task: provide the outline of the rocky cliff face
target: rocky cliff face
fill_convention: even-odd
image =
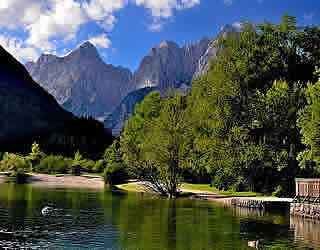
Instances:
[[[77,49],[65,57],[58,57],[51,55],[42,55],[36,63],[27,63],[26,66],[32,77],[36,81],[51,94],[55,97],[59,104],[69,111],[78,116],[91,116],[96,117],[103,116],[107,113],[112,111],[120,102],[131,90],[132,75],[129,70],[121,67],[115,67],[109,64],[105,64],[99,55],[96,49],[90,42],[86,42]]]
[[[136,89],[139,89],[147,87],[157,87],[163,94],[170,87],[177,88],[184,84],[190,84],[194,73],[196,69],[199,58],[206,50],[210,41],[206,37],[197,43],[188,45],[181,48],[175,43],[171,41],[164,41],[158,46],[153,48],[146,57],[144,57],[138,69],[134,75],[134,85]]]
[[[195,80],[202,77],[209,69],[211,59],[217,57],[220,48],[218,46],[218,41],[219,37],[225,38],[228,36],[235,34],[236,30],[233,26],[229,25],[224,25],[226,26],[223,26],[221,31],[218,36],[210,41],[204,53],[202,54],[197,63],[196,70],[195,70],[192,78]]]
[[[73,117],[71,114],[62,109],[51,95],[50,95],[36,83],[32,79],[26,69],[7,52],[0,46],[0,145],[10,140],[22,138],[35,135],[61,127],[67,119]]]
[[[176,89],[180,89],[186,93],[190,87],[192,80],[196,79],[204,75],[208,71],[211,58],[216,57],[219,50],[217,46],[219,37],[225,37],[235,32],[235,29],[229,25],[225,25],[217,37],[213,39],[204,38],[196,43],[180,47],[175,42],[169,41],[164,41],[158,46],[152,48],[148,55],[144,57],[136,72],[133,74],[127,69],[105,64],[99,56],[97,50],[90,42],[86,42],[67,56],[61,58],[51,55],[42,55],[36,63],[27,63],[26,66],[33,78],[44,88],[55,97],[58,102],[66,109],[72,112],[78,116],[89,115],[96,118],[103,117],[107,117],[105,124],[106,128],[117,128],[121,129],[125,120],[133,113],[135,104],[142,101],[143,97],[148,94],[150,89],[157,90],[165,95],[169,87]]]
[[[218,36],[211,40],[205,38],[197,43],[187,45],[181,48],[175,43],[171,41],[162,42],[159,46],[153,48],[146,57],[144,57],[138,69],[135,73],[132,85],[137,89],[129,94],[105,121],[105,127],[113,129],[114,134],[118,135],[124,125],[124,122],[129,116],[134,114],[134,108],[136,103],[140,103],[147,94],[154,90],[158,90],[164,95],[169,87],[181,90],[185,95],[190,88],[192,80],[202,77],[209,69],[210,62],[212,58],[216,57],[219,50],[218,41],[219,37],[225,38],[226,36],[234,34],[236,30],[230,25],[225,25],[222,29]]]

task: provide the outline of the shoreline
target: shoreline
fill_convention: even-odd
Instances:
[[[91,189],[89,188],[96,189],[103,189],[104,187],[104,181],[102,177],[100,176],[89,176],[85,175],[81,176],[63,175],[60,176],[43,174],[30,174],[30,175],[27,179],[26,184],[29,184],[37,187],[60,188],[76,188],[83,189],[81,188]]]
[[[278,206],[278,204],[286,203],[289,204],[292,202],[293,198],[282,198],[267,196],[260,197],[258,196],[246,196],[228,195],[220,194],[210,191],[206,191],[190,189],[181,187],[180,191],[185,193],[189,193],[191,195],[187,198],[200,200],[205,201],[212,201],[221,203],[226,204],[231,206],[240,207],[255,208],[250,204],[252,203],[267,204],[268,207]],[[143,182],[133,182],[115,186],[118,188],[130,192],[148,192],[145,190],[143,190]],[[242,205],[235,204],[235,201],[239,201]]]

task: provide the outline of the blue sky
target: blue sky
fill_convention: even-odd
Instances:
[[[143,56],[147,54],[153,46],[157,46],[164,40],[172,40],[181,45],[197,41],[204,37],[214,37],[220,30],[223,24],[234,24],[243,19],[259,23],[267,20],[276,23],[281,22],[281,16],[285,13],[296,16],[298,25],[320,24],[320,1],[316,0],[0,0],[0,44],[22,62],[36,59],[43,53],[51,53],[62,57],[85,41],[89,40],[95,44],[105,62],[126,67],[133,71],[137,68]]]

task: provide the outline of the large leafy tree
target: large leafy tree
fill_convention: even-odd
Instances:
[[[300,166],[304,168],[309,167],[313,167],[320,173],[320,80],[316,84],[308,84],[305,94],[307,99],[307,104],[299,113],[298,122],[298,126],[300,127],[303,138],[302,142],[307,148],[299,154],[298,158],[300,162]]]
[[[144,164],[140,166],[141,178],[147,182],[147,186],[154,191],[170,197],[175,196],[178,192],[182,175],[183,169],[188,165],[186,161],[186,152],[185,150],[189,141],[190,130],[192,126],[191,122],[187,120],[186,99],[182,94],[178,94],[174,95],[170,95],[164,102],[158,118],[152,121],[149,130],[145,135],[145,139],[141,146],[141,156],[144,160]]]

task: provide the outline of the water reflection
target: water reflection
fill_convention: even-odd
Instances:
[[[79,249],[191,249],[248,249],[248,241],[258,240],[263,249],[293,249],[298,248],[303,249],[307,244],[301,241],[295,245],[295,238],[303,238],[295,236],[289,216],[280,212],[266,212],[260,210],[241,208],[232,209],[232,207],[210,201],[203,201],[187,199],[170,200],[144,194],[113,192],[106,190],[45,189],[28,185],[0,184],[0,230],[13,231],[23,231],[22,237],[4,235],[0,235],[0,247],[22,248]],[[60,210],[55,216],[41,216],[41,209],[48,204]]]
[[[308,218],[304,218],[299,216],[290,216],[290,228],[295,231],[294,232],[294,237],[297,244],[300,245],[310,247],[308,248],[320,249],[320,221],[318,220],[313,220]]]

